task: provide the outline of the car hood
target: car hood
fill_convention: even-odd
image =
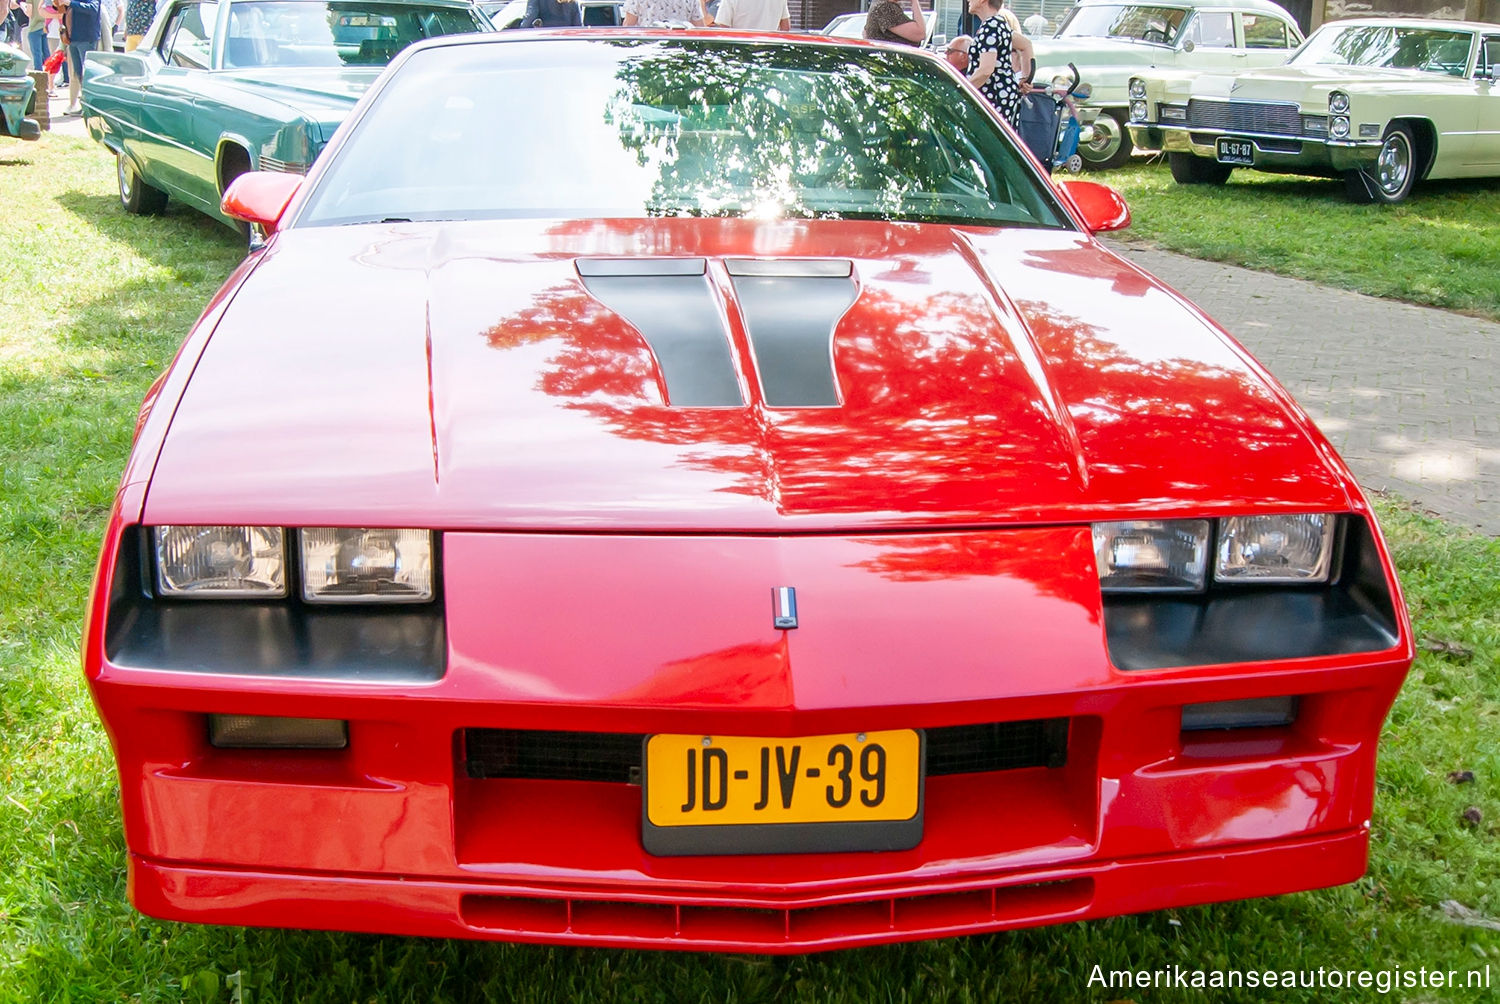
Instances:
[[[821,221],[633,220],[374,225],[296,229],[280,234],[238,290],[198,361],[158,456],[146,503],[146,522],[402,525],[466,528],[747,532],[1049,523],[1127,512],[1206,514],[1249,506],[1309,510],[1347,507],[1351,482],[1319,434],[1236,345],[1172,291],[1075,232]],[[685,360],[672,327],[728,348],[722,359]],[[727,383],[696,404],[682,377],[732,365]],[[834,400],[798,386],[800,374],[832,372]],[[629,275],[635,269],[660,272],[665,258],[687,276]],[[775,361],[789,345],[796,365]]]
[[[1067,39],[1033,40],[1034,55],[1039,68],[1065,67],[1070,61],[1077,64],[1085,81],[1090,79],[1085,68],[1091,66],[1127,66],[1154,67],[1173,52],[1169,47],[1144,42],[1111,40],[1103,38],[1082,38],[1077,40]]]
[[[250,68],[216,73],[216,80],[224,86],[245,92],[256,100],[274,100],[322,127],[322,141],[326,142],[358,101],[379,76],[383,67],[345,68],[298,68]]]
[[[1187,85],[1194,96],[1245,99],[1296,101],[1315,89],[1354,87],[1373,90],[1391,86],[1409,91],[1414,81],[1422,82],[1424,87],[1447,80],[1462,85],[1465,81],[1415,70],[1311,65],[1307,66],[1275,66],[1231,74],[1202,73]]]
[[[30,69],[31,63],[30,57],[23,51],[7,44],[0,44],[0,77],[14,77],[23,76]]]

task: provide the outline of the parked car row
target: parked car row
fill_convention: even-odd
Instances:
[[[1236,168],[1343,178],[1350,200],[1395,203],[1408,197],[1419,180],[1500,175],[1500,25],[1411,19],[1359,19],[1329,23],[1314,33],[1285,66],[1232,75],[1207,73],[1192,77],[1143,74],[1130,79],[1131,133],[1138,148],[1166,152],[1174,179],[1187,184],[1223,184]]]

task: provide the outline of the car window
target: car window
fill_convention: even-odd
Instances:
[[[1232,13],[1227,11],[1204,11],[1198,12],[1189,25],[1186,37],[1197,45],[1212,48],[1234,48],[1235,44]]]
[[[852,219],[1069,227],[1024,155],[984,107],[933,60],[911,52],[678,39],[593,41],[556,39],[500,45],[438,47],[415,54],[381,89],[327,167],[296,225],[364,222],[388,219],[717,217]]]
[[[159,52],[169,64],[185,68],[206,69],[210,66],[211,52],[211,39],[217,13],[217,3],[191,3],[182,5],[173,13],[167,26],[163,32]]]
[[[1489,36],[1484,39],[1476,69],[1486,74],[1493,80],[1500,71],[1500,36]]]
[[[585,3],[581,7],[581,18],[583,26],[603,26],[612,27],[620,25],[621,21],[620,6],[614,3],[594,4]]]
[[[432,36],[486,30],[489,26],[483,23],[467,8],[359,0],[348,2],[236,2],[230,9],[230,22],[225,43],[225,67],[299,66],[385,66],[403,47]]]
[[[1468,55],[1473,36],[1468,32],[1400,25],[1358,25],[1348,27],[1326,26],[1313,34],[1289,61],[1291,65],[1333,65],[1411,69],[1462,77],[1467,69]]]
[[[1284,49],[1293,47],[1297,44],[1286,24],[1279,19],[1268,15],[1246,13],[1241,16],[1246,49]]]
[[[1121,4],[1123,5],[1090,5],[1074,7],[1057,32],[1057,37],[1110,37],[1160,43],[1174,43],[1187,13],[1184,9],[1178,8]]]

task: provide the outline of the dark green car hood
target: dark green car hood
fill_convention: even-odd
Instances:
[[[320,140],[325,143],[364,93],[380,75],[384,67],[336,68],[278,68],[272,67],[220,71],[214,74],[217,83],[232,89],[242,90],[261,99],[276,101],[309,121],[318,123],[322,133]]]

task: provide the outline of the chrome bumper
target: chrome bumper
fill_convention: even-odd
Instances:
[[[1253,161],[1252,168],[1339,172],[1374,169],[1383,140],[1323,139],[1314,137],[1266,134],[1162,124],[1158,122],[1131,122],[1128,127],[1136,147],[1146,150],[1188,153],[1211,160],[1217,160],[1216,140],[1222,136],[1251,141],[1254,148]]]

